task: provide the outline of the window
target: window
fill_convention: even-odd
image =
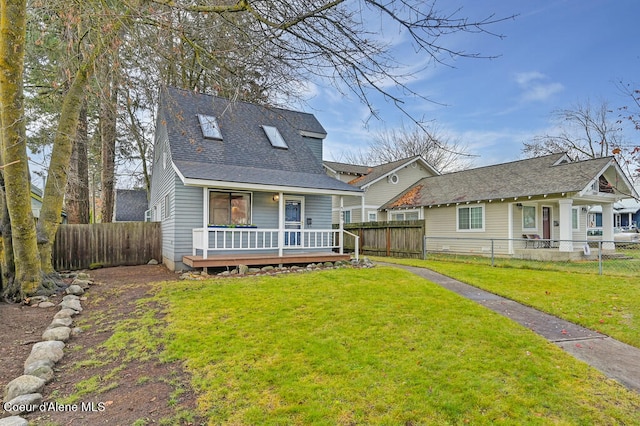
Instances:
[[[210,225],[246,225],[251,224],[251,198],[249,193],[237,193],[209,191],[209,219],[208,221]]]
[[[343,211],[343,223],[351,223],[351,211],[347,210]]]
[[[478,206],[476,207],[458,207],[457,212],[457,231],[484,231],[484,206]]]
[[[574,207],[573,209],[572,207],[572,229],[575,230],[579,230],[579,208]]]
[[[204,138],[222,140],[221,132],[217,122],[216,118],[208,115],[198,114],[197,116],[201,127],[202,133]]]
[[[526,230],[537,229],[536,206],[523,206],[522,215],[523,222],[522,223],[522,227]]]
[[[273,147],[287,149],[288,147],[285,141],[276,127],[263,125],[262,127],[271,144]]]
[[[162,219],[165,219],[170,217],[170,198],[169,194],[166,194],[164,198],[162,213]]]
[[[373,222],[377,221],[377,212],[368,212],[368,221]]]
[[[393,221],[414,220],[419,220],[419,215],[418,211],[406,211],[408,212],[398,213],[393,213],[392,215],[392,219]]]

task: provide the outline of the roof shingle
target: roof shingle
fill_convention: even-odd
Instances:
[[[607,157],[570,163],[558,162],[564,157],[563,153],[472,169],[424,178],[415,184],[421,186],[419,193],[409,197],[405,197],[407,191],[385,204],[382,208],[425,206],[498,199],[549,194],[579,192],[586,188],[588,184],[612,162],[612,157]]]

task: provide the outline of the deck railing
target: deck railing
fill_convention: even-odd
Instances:
[[[342,244],[341,231],[337,229],[286,229],[282,231],[278,229],[248,228],[220,228],[210,227],[192,229],[193,243],[193,256],[197,255],[200,249],[205,260],[211,251],[238,251],[271,250],[338,249],[342,252]],[[282,232],[282,244],[278,243]]]

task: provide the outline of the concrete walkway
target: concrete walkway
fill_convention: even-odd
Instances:
[[[407,270],[492,310],[519,323],[547,339],[575,357],[589,364],[609,377],[614,379],[631,389],[640,392],[640,349],[623,343],[607,336],[537,310],[461,282],[428,269],[387,263],[378,264],[400,268]]]

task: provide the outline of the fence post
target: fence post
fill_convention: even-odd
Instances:
[[[491,266],[493,267],[495,266],[494,261],[494,239],[491,239]]]
[[[602,275],[603,273],[602,251],[602,247],[603,247],[602,241],[598,241],[598,249],[599,247],[598,254],[598,259],[599,271],[599,275]]]
[[[423,241],[422,254],[423,260],[426,260],[427,252],[427,236],[425,235],[423,235]]]

